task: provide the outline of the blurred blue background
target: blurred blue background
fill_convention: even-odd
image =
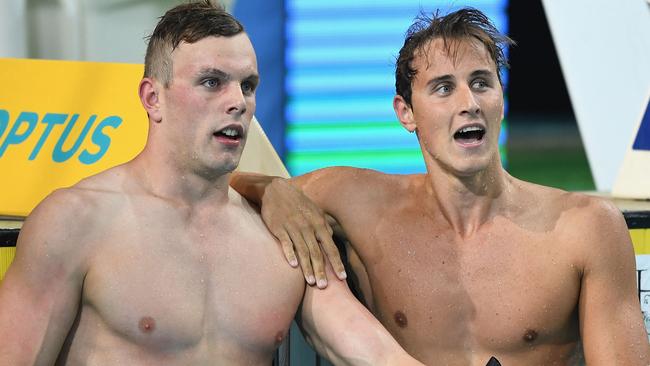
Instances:
[[[468,4],[444,1],[391,0],[323,1],[297,0],[237,0],[232,11],[244,24],[257,51],[262,79],[259,91],[257,116],[274,146],[293,176],[326,166],[343,165],[371,168],[390,173],[417,173],[425,170],[415,135],[408,134],[398,123],[392,108],[394,89],[394,64],[408,27],[419,13],[450,12]],[[570,190],[592,190],[594,186],[542,7],[538,0],[524,4],[499,0],[471,1],[472,6],[484,11],[501,32],[508,34],[519,44],[508,52],[512,69],[504,74],[506,114],[500,140],[503,162],[511,174],[523,179]]]

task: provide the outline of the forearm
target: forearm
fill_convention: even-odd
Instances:
[[[308,340],[317,351],[336,365],[423,365],[409,356],[375,317],[353,297],[345,283],[336,281],[325,290],[319,291],[312,288],[307,288],[301,311],[301,325]]]
[[[238,172],[236,171],[231,174],[230,181],[230,186],[248,200],[257,204],[261,204],[266,187],[275,179],[284,179],[276,176],[268,176],[254,173]]]
[[[327,344],[318,338],[311,341],[312,345],[317,352],[322,355],[335,365],[366,366],[387,365],[422,365],[404,351],[401,347],[381,325],[368,326],[367,319],[348,319],[340,325],[341,330],[337,334],[338,342]]]

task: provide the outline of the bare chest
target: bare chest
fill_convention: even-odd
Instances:
[[[245,219],[194,227],[175,223],[171,220],[149,220],[145,218],[122,223],[119,230],[104,236],[92,260],[84,285],[83,308],[90,314],[88,321],[99,319],[97,333],[109,334],[124,341],[150,349],[169,348],[184,350],[198,348],[217,350],[226,345],[230,354],[240,348],[271,352],[285,336],[302,297],[304,286],[301,274],[287,265],[276,243],[266,231],[255,222]],[[81,322],[86,319],[82,311]]]
[[[397,229],[378,225],[371,241],[365,241],[357,246],[368,280],[375,312],[385,326],[411,351],[418,349],[514,351],[544,343],[567,342],[576,337],[576,311],[580,278],[571,256],[565,246],[571,243],[559,243],[554,235],[547,233],[530,233],[513,228],[501,227],[461,242],[455,234],[437,229],[423,221],[403,221]]]

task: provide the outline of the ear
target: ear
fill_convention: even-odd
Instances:
[[[141,102],[149,117],[150,121],[159,123],[162,119],[162,115],[160,111],[159,89],[160,85],[151,78],[146,77],[141,80],[139,87],[139,95]]]
[[[415,121],[413,115],[412,107],[408,105],[402,96],[398,95],[395,95],[393,101],[393,107],[398,118],[401,124],[407,131],[412,132],[416,130],[417,126]]]
[[[500,122],[501,123],[503,122],[505,115],[505,101],[502,99],[501,111]]]

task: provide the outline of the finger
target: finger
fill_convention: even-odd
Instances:
[[[316,231],[324,230],[328,231],[330,236],[334,234],[334,231],[331,226],[329,222],[330,216],[325,214],[322,210],[316,208],[317,212],[310,212],[306,215],[309,221],[313,227]],[[332,221],[335,222],[333,218],[331,218]]]
[[[335,272],[337,276],[341,281],[347,278],[346,272],[340,256],[340,253],[329,232],[325,231],[320,231],[317,236],[322,248],[325,253]]]
[[[334,235],[335,231],[337,231],[333,228],[336,226],[338,226],[338,222],[332,216],[328,214],[327,213],[325,219],[327,224],[328,230],[330,233],[330,235]]]
[[[308,245],[305,242],[302,235],[299,230],[292,226],[288,226],[287,231],[295,249],[297,253],[299,263],[306,281],[310,285],[314,285],[316,282],[313,271],[311,263]]]
[[[281,245],[285,257],[290,265],[295,268],[298,267],[298,261],[294,250],[294,246],[287,232],[283,230],[283,231],[274,234],[279,241]]]
[[[302,234],[303,238],[307,244],[312,265],[316,279],[317,286],[321,289],[327,287],[327,279],[325,271],[325,267],[324,258],[322,254],[321,249],[311,228],[306,228],[302,230]]]

